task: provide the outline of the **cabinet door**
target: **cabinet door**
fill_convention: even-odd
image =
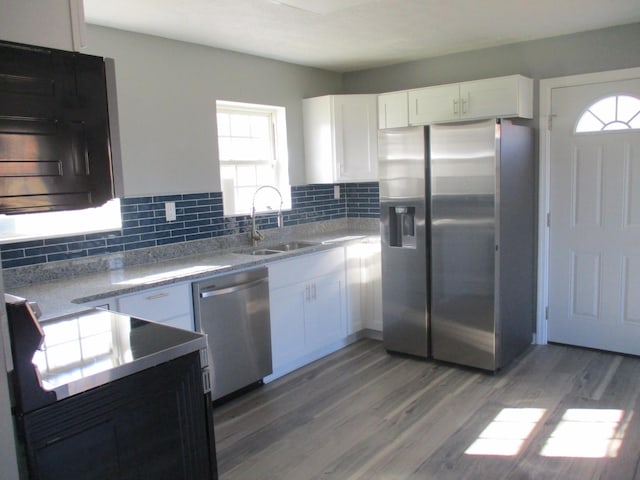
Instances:
[[[532,114],[532,80],[518,75],[468,82],[460,84],[460,93],[462,109],[461,114],[462,119],[475,119],[497,117],[516,117],[531,118]]]
[[[458,84],[432,87],[409,91],[408,95],[409,113],[409,121],[410,125],[425,125],[440,122],[454,121],[460,119],[460,107],[459,88]]]
[[[284,368],[290,363],[301,357],[305,354],[305,328],[304,323],[305,301],[303,285],[294,285],[271,290],[269,295],[270,299],[271,340],[272,348],[272,361],[273,371],[277,372]]]
[[[45,479],[84,480],[123,479],[191,479],[216,478],[213,424],[208,422],[210,415],[209,396],[205,396],[202,384],[199,351],[187,355],[63,400],[24,415],[20,427],[24,434],[25,448],[33,480]]]
[[[304,332],[306,349],[310,352],[323,347],[346,336],[346,325],[344,307],[343,275],[333,274],[315,280],[307,285],[305,289],[305,303]]]
[[[303,99],[303,121],[305,164],[307,183],[334,183],[337,175],[336,171],[335,152],[334,125],[332,111],[332,96],[327,96]]]
[[[409,123],[408,106],[407,91],[378,95],[378,129],[407,127]]]
[[[376,95],[341,95],[333,97],[333,102],[336,161],[335,171],[337,175],[336,181],[340,182],[361,181],[377,181],[377,152]]]
[[[363,327],[378,331],[382,331],[382,294],[381,271],[381,249],[380,244],[367,244],[363,252],[362,271],[362,279],[363,283],[362,294],[362,305]]]

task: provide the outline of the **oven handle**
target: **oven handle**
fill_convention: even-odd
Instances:
[[[212,297],[236,292],[240,290],[247,289],[264,282],[268,282],[268,278],[261,278],[256,280],[255,280],[231,286],[232,287],[220,288],[218,290],[215,286],[204,291],[200,292],[200,298],[204,298],[203,299]]]

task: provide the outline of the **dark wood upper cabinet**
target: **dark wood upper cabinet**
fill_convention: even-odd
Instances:
[[[99,206],[114,197],[114,191],[104,59],[100,57],[5,42],[0,42],[0,213],[8,214],[78,209]]]

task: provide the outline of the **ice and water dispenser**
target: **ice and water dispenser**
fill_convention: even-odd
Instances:
[[[411,248],[416,249],[416,243],[415,207],[405,206],[393,206],[389,207],[389,245],[392,247]]]

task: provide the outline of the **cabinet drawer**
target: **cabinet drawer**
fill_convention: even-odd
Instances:
[[[344,248],[336,248],[331,250],[299,256],[292,259],[272,263],[268,265],[269,273],[269,282],[270,290],[288,285],[297,284],[321,276],[337,272],[343,272],[345,264],[344,252]]]
[[[185,283],[161,288],[147,290],[142,292],[118,298],[118,304],[117,309],[122,312],[131,315],[154,321],[160,322],[175,317],[187,315],[191,317],[192,303],[190,284]]]
[[[174,317],[161,321],[161,323],[175,327],[187,330],[194,331],[193,318],[191,315],[179,315],[181,316]]]

